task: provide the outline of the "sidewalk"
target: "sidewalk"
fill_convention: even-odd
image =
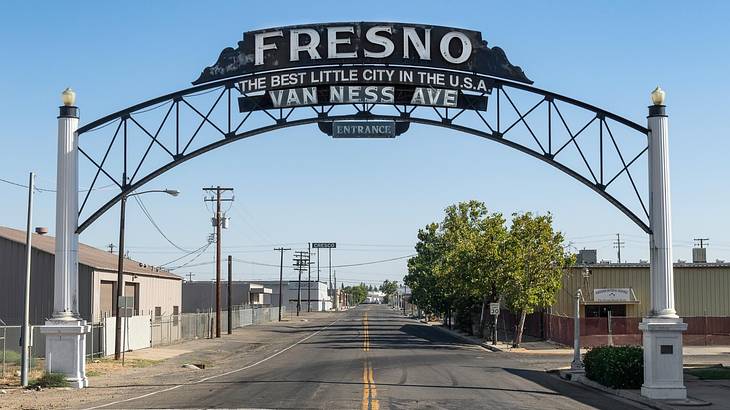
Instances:
[[[172,345],[143,349],[125,353],[125,366],[109,357],[87,361],[87,376],[89,380],[89,387],[85,389],[55,388],[38,391],[24,389],[18,386],[0,386],[0,408],[86,408],[99,403],[119,400],[157,390],[164,386],[192,383],[205,377],[210,377],[256,361],[280,351],[292,343],[330,323],[342,313],[334,312],[303,312],[301,316],[276,322],[248,326],[234,330],[232,335],[222,334],[220,338],[191,340]],[[198,367],[184,367],[187,363]]]
[[[556,358],[550,362],[558,366],[549,370],[562,373],[561,377],[573,383],[580,383],[591,388],[622,397],[658,409],[679,409],[698,406],[709,409],[730,409],[730,380],[702,380],[692,375],[685,373],[685,383],[689,400],[685,402],[664,402],[647,399],[640,395],[639,390],[616,390],[605,387],[587,379],[583,375],[567,371],[570,367],[573,355],[572,348],[545,341],[531,341],[521,343],[521,348],[512,348],[511,344],[501,343],[493,346],[490,342],[444,327],[441,322],[428,322],[428,324],[467,343],[479,345],[494,352],[517,354],[525,360],[543,364],[546,356]],[[730,346],[684,346],[683,350],[685,369],[696,367],[721,365],[730,369]],[[585,353],[588,349],[581,349],[581,354]]]

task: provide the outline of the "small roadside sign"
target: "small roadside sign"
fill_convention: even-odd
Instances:
[[[336,248],[336,243],[332,242],[316,242],[312,243],[312,249],[331,248]]]
[[[500,312],[500,304],[498,303],[490,303],[490,315],[498,316]]]
[[[120,310],[120,317],[132,317],[134,314],[134,296],[121,296],[118,298],[118,302]]]

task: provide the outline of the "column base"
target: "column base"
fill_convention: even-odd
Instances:
[[[71,387],[82,388],[89,386],[85,371],[85,338],[90,329],[85,320],[51,320],[47,321],[45,326],[40,327],[40,332],[46,336],[45,357],[45,367],[47,372],[60,373],[64,374]]]
[[[646,397],[654,399],[672,399],[679,400],[686,399],[686,389],[683,382],[683,371],[682,334],[687,328],[687,324],[683,322],[681,318],[665,318],[651,317],[643,319],[639,326],[643,333],[644,363],[644,382],[641,389],[641,394]]]

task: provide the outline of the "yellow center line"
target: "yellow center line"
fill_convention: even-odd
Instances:
[[[363,351],[368,352],[370,347],[369,335],[368,322],[368,315],[366,312],[363,317]]]
[[[374,378],[372,366],[368,363],[369,372],[370,402],[371,406],[371,410],[379,410],[379,402],[377,398],[377,390],[376,385],[374,381]]]
[[[374,375],[372,366],[366,355],[363,365],[363,391],[361,407],[362,410],[379,410],[379,402],[377,398],[377,388],[374,381]],[[368,323],[368,315],[366,312],[363,316],[363,352],[370,352],[369,328]]]

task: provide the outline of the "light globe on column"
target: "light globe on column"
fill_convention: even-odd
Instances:
[[[66,106],[73,106],[75,105],[76,93],[70,88],[66,88],[62,93],[61,95],[62,103]]]
[[[653,104],[656,105],[664,105],[666,93],[658,86],[652,91],[651,95],[651,99]]]

